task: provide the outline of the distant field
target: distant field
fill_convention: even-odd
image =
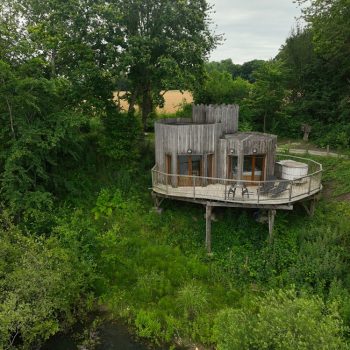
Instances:
[[[193,98],[192,94],[188,91],[186,91],[182,93],[178,90],[171,90],[166,92],[164,96],[165,100],[165,103],[164,108],[158,108],[157,111],[159,113],[173,113],[177,111],[180,107],[182,103],[186,102],[187,103],[191,103],[193,102]],[[114,97],[115,101],[120,101],[120,104],[123,109],[126,110],[128,109],[128,103],[124,100],[119,99],[125,94],[125,91],[114,92]]]

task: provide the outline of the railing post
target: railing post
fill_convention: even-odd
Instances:
[[[192,179],[193,183],[193,198],[195,199],[196,198],[195,185],[195,178],[193,175]]]
[[[168,174],[165,175],[166,179],[165,177],[166,183],[166,194],[168,194],[168,184],[169,186],[168,181],[169,183],[168,178]]]
[[[227,199],[227,182],[225,179],[225,189],[224,198],[226,202]]]
[[[322,186],[321,182],[322,184],[322,172],[320,172],[319,175],[318,179],[319,183],[319,190],[321,190]]]
[[[290,181],[289,197],[289,202],[291,202],[292,196],[293,181]]]
[[[309,179],[308,194],[310,194],[311,190],[311,183],[312,181],[311,176],[308,177]]]
[[[257,186],[259,186],[257,191],[258,199],[257,197],[257,202],[259,205],[260,197],[260,193],[261,183],[259,180],[259,185]]]

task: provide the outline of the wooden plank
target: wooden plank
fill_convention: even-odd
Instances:
[[[284,204],[268,204],[248,203],[222,202],[210,201],[210,205],[213,207],[225,207],[232,208],[255,209],[264,209],[266,210],[271,209],[280,210],[293,211],[293,204],[288,205]],[[164,193],[160,193],[153,189],[153,190],[158,196],[173,200],[182,201],[201,205],[205,205],[209,202],[207,200],[198,198],[194,199],[190,197],[175,197],[168,195]]]

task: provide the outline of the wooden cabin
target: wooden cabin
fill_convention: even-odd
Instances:
[[[204,204],[211,213],[211,207],[222,206],[266,209],[269,213],[269,230],[271,236],[276,209],[292,210],[295,202],[313,199],[322,188],[321,181],[322,165],[312,160],[303,158],[277,154],[277,135],[255,132],[238,132],[239,116],[239,107],[235,105],[194,105],[191,119],[182,118],[158,120],[155,124],[155,154],[156,164],[152,171],[152,188],[157,207],[163,198],[170,198]],[[309,210],[312,213],[314,200]],[[207,219],[207,228],[209,223]]]
[[[166,173],[180,175],[180,177],[173,177],[172,186],[192,186],[191,176],[253,181],[263,181],[274,174],[274,168],[277,139],[275,135],[252,132],[238,132],[238,119],[239,107],[235,105],[223,106],[193,106],[193,119],[164,119],[155,123],[156,162],[158,170]]]

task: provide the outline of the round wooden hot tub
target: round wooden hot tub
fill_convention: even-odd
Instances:
[[[301,178],[302,178],[308,175],[308,164],[288,159],[289,160],[282,160],[276,163],[280,166],[279,172],[281,179],[290,180],[295,180]]]

